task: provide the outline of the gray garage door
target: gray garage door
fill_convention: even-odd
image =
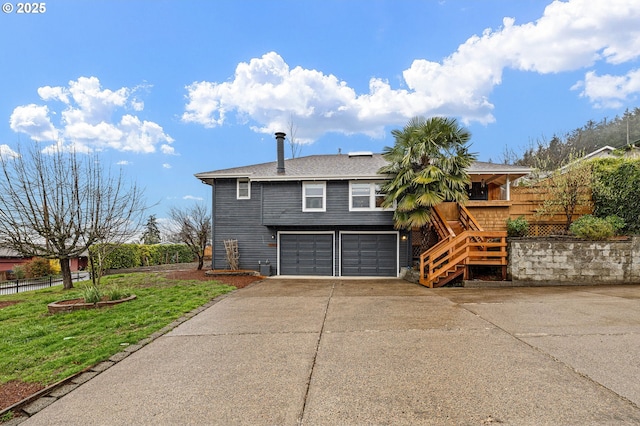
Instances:
[[[333,234],[280,234],[280,275],[302,275],[333,276]]]
[[[393,277],[397,276],[397,234],[341,234],[341,276],[378,276]]]

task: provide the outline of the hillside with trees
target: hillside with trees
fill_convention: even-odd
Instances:
[[[571,156],[587,154],[605,146],[610,146],[623,149],[628,146],[635,145],[640,145],[640,106],[627,111],[621,116],[616,116],[612,119],[605,118],[598,122],[591,120],[581,127],[562,135],[554,135],[549,141],[543,140],[536,141],[521,154],[517,153],[510,148],[506,148],[503,158],[503,162],[513,164],[533,167],[545,170],[552,170],[564,165]]]

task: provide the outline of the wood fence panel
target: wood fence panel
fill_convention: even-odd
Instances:
[[[545,187],[535,186],[515,187],[511,189],[511,197],[512,205],[510,211],[510,217],[514,219],[520,216],[524,216],[529,223],[566,223],[566,216],[561,212],[550,215],[538,216],[536,212],[550,195]],[[593,205],[582,205],[577,208],[574,214],[574,219],[580,216],[593,213]]]

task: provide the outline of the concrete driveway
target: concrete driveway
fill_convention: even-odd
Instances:
[[[398,424],[475,425],[492,424],[531,425],[640,424],[640,286],[512,288],[488,289],[429,289],[399,280],[305,280],[272,278],[233,293],[165,335],[125,358],[30,418],[24,425],[161,424],[235,425],[381,425]]]

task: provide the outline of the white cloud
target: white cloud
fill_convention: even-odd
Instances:
[[[165,169],[170,169],[173,167],[168,163],[163,163],[162,166]]]
[[[144,108],[144,102],[136,99],[134,99],[131,101],[131,105],[134,110],[140,112],[138,111],[142,111]]]
[[[504,18],[502,28],[485,30],[481,35],[473,35],[439,63],[417,58],[403,73],[402,87],[394,88],[383,78],[375,77],[370,80],[368,93],[359,94],[336,76],[315,70],[298,67],[291,69],[281,56],[274,52],[238,64],[233,78],[225,82],[195,82],[186,87],[188,99],[182,121],[212,127],[224,125],[231,117],[256,123],[252,127],[255,132],[270,133],[286,129],[291,118],[299,129],[298,138],[308,143],[326,132],[361,133],[373,136],[384,134],[384,126],[401,124],[414,115],[447,115],[460,117],[463,122],[491,123],[495,120],[490,96],[495,86],[502,84],[502,71],[507,68],[542,74],[560,73],[593,67],[597,63],[606,62],[612,67],[637,59],[640,55],[640,3],[636,0],[571,0],[551,2],[537,21],[517,25],[514,18]],[[615,76],[609,81],[617,95],[634,89],[635,74],[627,74],[620,83]],[[587,90],[594,87],[593,74],[583,94],[594,104],[610,105],[606,97],[611,95]]]
[[[182,198],[185,200],[190,200],[203,201],[204,199],[205,198],[189,195],[187,195]]]
[[[45,86],[37,89],[38,94],[42,99],[46,101],[53,100],[57,100],[67,104],[69,103],[68,93],[63,87],[57,87]]]
[[[91,152],[91,149],[85,145],[77,143],[73,144],[64,144],[60,139],[59,141],[50,145],[44,147],[42,150],[43,153],[52,154],[59,152],[70,152],[83,153],[87,154]]]
[[[37,105],[33,104],[15,107],[10,119],[10,126],[13,131],[28,134],[33,140],[45,142],[49,141],[65,147],[72,147],[80,151],[87,151],[109,149],[141,153],[154,153],[159,145],[163,154],[173,149],[170,144],[174,141],[157,123],[140,119],[126,111],[141,112],[145,104],[134,96],[137,89],[149,87],[142,86],[112,90],[101,87],[99,79],[95,77],[81,77],[74,81],[70,81],[68,87],[57,87],[45,86],[37,89],[39,95],[44,102],[60,101],[65,105],[65,109],[61,111],[59,123],[55,125],[53,119],[57,114],[49,109],[49,105]]]
[[[122,160],[115,163],[118,165],[125,166],[132,165],[133,163],[127,160]]]
[[[171,155],[175,155],[175,150],[173,146],[166,144],[162,144],[160,147],[161,152],[164,154]]]
[[[635,69],[622,76],[616,76],[607,74],[600,76],[593,71],[587,73],[584,80],[573,86],[574,89],[582,89],[580,96],[587,97],[596,107],[609,108],[618,108],[622,107],[632,99],[635,99],[640,92],[640,69]]]
[[[11,129],[15,132],[27,133],[34,141],[56,141],[59,137],[59,133],[51,121],[49,115],[49,110],[47,106],[40,106],[33,104],[16,107],[9,119]]]
[[[20,157],[19,156],[19,154],[8,146],[8,145],[4,144],[0,144],[0,157],[7,159]]]

